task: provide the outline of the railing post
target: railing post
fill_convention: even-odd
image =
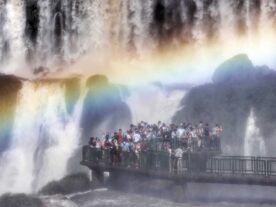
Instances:
[[[254,157],[254,174],[258,174],[258,162],[256,157]]]
[[[188,153],[187,156],[187,169],[189,173],[191,171],[190,167],[191,169],[190,162],[190,153]]]
[[[233,175],[234,173],[234,165],[235,159],[233,157],[231,160],[231,169]]]
[[[213,173],[213,157],[210,157],[210,163],[211,167],[210,168],[210,172]]]
[[[271,167],[272,163],[270,160],[266,160],[267,164],[266,169],[266,176],[270,176],[271,175],[272,165]]]
[[[219,159],[218,162],[219,160],[218,164],[219,162],[219,174],[221,174],[221,161],[224,161]]]
[[[83,146],[82,151],[82,160],[85,161],[90,161],[91,160],[91,156],[90,147],[86,145],[87,146]]]
[[[244,174],[244,173],[246,170],[246,160],[242,159],[241,160],[241,164],[242,162],[241,169],[242,174]]]
[[[99,168],[94,168],[94,170],[93,168],[91,172],[92,174],[92,185],[95,187],[100,187],[104,185],[104,172]]]
[[[254,173],[258,175],[259,173],[259,162],[257,156],[255,160],[256,166],[255,165],[256,169],[256,173]]]
[[[267,176],[267,172],[268,164],[268,160],[264,160],[265,165],[264,168],[264,175]]]

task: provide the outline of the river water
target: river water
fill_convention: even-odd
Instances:
[[[187,188],[188,201],[184,203],[175,202],[171,199],[163,195],[146,195],[128,192],[123,192],[105,189],[107,188],[94,190],[89,192],[73,195],[67,197],[80,207],[105,207],[109,206],[120,207],[192,207],[257,207],[276,206],[276,199],[275,197],[276,189],[271,187],[246,186],[234,185],[225,185],[203,184],[190,184]]]

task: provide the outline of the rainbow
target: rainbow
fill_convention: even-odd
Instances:
[[[226,35],[223,40],[218,40],[210,42],[184,44],[178,46],[178,48],[173,49],[168,46],[165,50],[149,52],[145,50],[144,54],[139,56],[126,51],[117,51],[115,55],[107,51],[105,56],[97,59],[97,55],[93,53],[86,55],[73,65],[65,70],[61,75],[79,73],[83,76],[89,76],[95,74],[105,74],[112,82],[121,84],[137,86],[145,85],[152,82],[175,83],[189,83],[200,84],[211,81],[214,70],[224,61],[238,54],[247,54],[252,61],[254,65],[266,65],[272,68],[276,68],[276,46],[276,32],[269,30],[253,36],[239,36],[234,38],[230,35]]]
[[[58,72],[50,73],[46,76],[43,84],[49,80],[66,80],[76,76],[82,80],[86,80],[90,77],[97,74],[102,74],[109,79],[105,86],[94,84],[94,94],[93,98],[106,98],[114,93],[118,93],[118,84],[134,88],[139,88],[146,91],[149,83],[159,82],[165,84],[173,84],[177,83],[194,85],[211,82],[213,72],[222,62],[235,55],[242,53],[247,54],[252,61],[254,65],[267,65],[272,68],[276,68],[276,31],[270,27],[263,25],[262,29],[257,32],[250,32],[242,35],[224,31],[224,35],[210,41],[192,41],[188,43],[176,44],[178,46],[172,46],[171,43],[166,44],[160,49],[150,49],[146,47],[141,49],[139,54],[131,50],[119,49],[115,47],[116,43],[111,41],[111,46],[103,51],[93,51],[85,55],[72,65],[64,64],[64,70]],[[0,129],[1,139],[4,139],[11,130],[13,121],[14,109],[14,104],[9,103],[9,96],[5,95],[0,102],[1,106]],[[80,87],[73,87],[66,91],[65,101],[68,108],[73,108],[79,93]],[[28,77],[35,82],[39,82],[42,80],[36,80],[36,77]],[[115,102],[120,101],[116,99],[111,100]],[[96,100],[91,99],[91,103]],[[39,89],[39,83],[36,84]]]

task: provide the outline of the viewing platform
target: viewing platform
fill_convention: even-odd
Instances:
[[[125,173],[140,176],[145,176],[152,178],[171,180],[181,183],[187,183],[191,182],[198,183],[212,183],[235,184],[257,185],[268,186],[276,186],[276,158],[270,157],[258,157],[236,156],[228,156],[218,155],[221,153],[208,151],[209,152],[184,153],[182,159],[180,159],[181,164],[179,169],[175,165],[175,158],[166,152],[160,151],[146,151],[139,154],[138,159],[130,155],[126,158],[122,157],[121,163],[113,164],[110,161],[110,150],[99,150],[88,146],[84,146],[81,164],[92,170],[93,178],[99,180],[103,180],[103,172],[116,173]]]

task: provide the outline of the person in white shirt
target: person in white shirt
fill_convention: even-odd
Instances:
[[[178,139],[182,138],[185,132],[185,130],[183,126],[183,124],[179,124],[181,125],[177,128],[176,135]]]
[[[135,132],[133,136],[134,142],[135,143],[136,143],[140,142],[141,138],[140,134],[137,132]]]
[[[182,148],[178,147],[178,148],[174,150],[175,160],[175,166],[177,170],[183,169],[182,168],[182,160],[183,152]]]

